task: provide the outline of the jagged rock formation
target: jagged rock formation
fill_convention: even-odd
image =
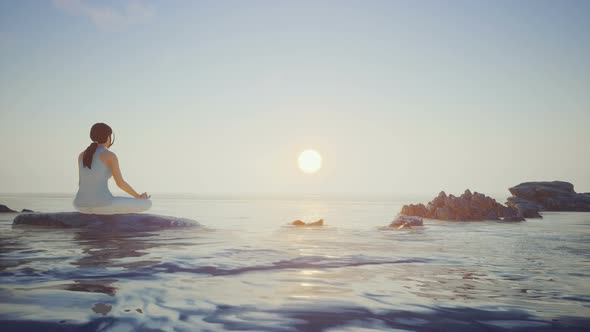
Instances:
[[[506,204],[526,211],[530,214],[534,214],[533,210],[542,211],[577,211],[590,212],[590,193],[575,193],[573,184],[562,181],[553,181],[549,182],[526,182],[510,188],[509,190],[513,197],[509,197]]]
[[[468,189],[459,197],[452,195],[448,195],[443,191],[425,206],[424,204],[415,204],[405,205],[402,207],[401,214],[409,216],[414,216],[451,221],[470,221],[493,220],[516,221],[523,221],[524,218],[515,207],[505,206],[499,203],[494,199],[478,192],[470,193],[472,192]]]

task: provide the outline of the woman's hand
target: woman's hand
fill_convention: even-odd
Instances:
[[[145,192],[143,193],[136,198],[144,199],[148,199],[152,196],[150,195],[149,195]]]

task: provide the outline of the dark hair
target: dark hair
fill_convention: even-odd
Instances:
[[[92,127],[90,131],[90,137],[93,142],[88,146],[84,152],[83,159],[83,166],[87,167],[91,169],[92,160],[95,152],[99,143],[106,143],[109,136],[113,133],[111,128],[107,124],[103,123],[95,123]],[[111,147],[114,142],[114,138],[111,138]]]

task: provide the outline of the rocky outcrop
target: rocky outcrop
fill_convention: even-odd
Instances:
[[[291,223],[291,225],[300,226],[298,227],[313,226],[323,226],[323,219],[319,219],[318,221],[306,223],[300,220],[296,220]]]
[[[513,196],[507,199],[507,204],[531,213],[536,207],[538,211],[581,211],[590,212],[590,193],[575,193],[573,184],[562,181],[555,181],[543,182],[525,182],[508,189]]]
[[[4,205],[0,205],[0,213],[16,213],[17,211],[11,209]]]
[[[106,215],[84,214],[77,212],[60,212],[56,213],[28,213],[20,214],[13,219],[13,227],[29,226],[63,228],[92,228],[111,231],[111,230],[124,231],[136,231],[155,230],[167,228],[180,227],[199,226],[199,223],[191,219],[168,216],[140,213]]]
[[[35,212],[35,211],[28,209],[22,209],[21,212],[22,213]]]
[[[412,204],[402,206],[401,214],[409,216],[419,216],[423,217],[427,215],[428,211],[425,205],[421,203],[416,205]]]
[[[416,204],[404,205],[400,213],[407,216],[415,216],[441,220],[456,221],[470,221],[493,220],[518,221],[524,220],[524,216],[514,207],[502,205],[492,198],[477,192],[472,193],[468,188],[461,196],[447,195],[443,190],[430,202],[426,205],[422,204]]]

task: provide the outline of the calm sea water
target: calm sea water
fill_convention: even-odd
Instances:
[[[111,229],[101,230],[12,227],[13,214],[0,214],[0,331],[100,330],[105,331],[212,331],[235,330],[273,331],[504,331],[590,331],[590,213],[543,213],[543,220],[533,219],[521,223],[425,221],[425,226],[412,229],[383,231],[377,228],[388,224],[404,203],[427,201],[429,197],[399,199],[237,198],[155,195],[150,213],[187,217],[199,221],[202,227],[169,229],[146,232],[116,232]],[[0,202],[14,209],[28,208],[43,212],[72,211],[71,195],[3,195]],[[320,228],[297,228],[286,224],[294,220],[313,221],[323,217],[326,225]]]

